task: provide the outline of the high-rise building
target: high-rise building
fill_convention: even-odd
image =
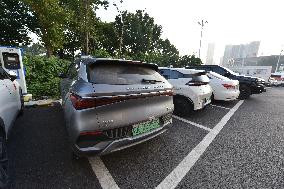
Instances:
[[[253,57],[257,57],[260,44],[260,41],[253,41],[248,44],[232,45],[226,45],[224,53],[223,63],[222,64],[226,66],[227,65],[231,63],[232,63],[231,59],[244,58]]]
[[[214,55],[215,47],[215,43],[209,43],[208,46],[206,61],[207,66],[208,65],[210,65],[214,64]]]

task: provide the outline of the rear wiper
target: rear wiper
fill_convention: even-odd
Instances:
[[[163,82],[158,80],[157,80],[143,79],[142,78],[141,82],[152,83]]]

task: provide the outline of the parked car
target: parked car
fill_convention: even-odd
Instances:
[[[228,78],[214,72],[208,72],[207,75],[208,76],[210,80],[209,85],[212,87],[213,91],[212,99],[216,100],[229,101],[236,100],[238,97],[240,93],[239,88],[239,82],[238,80],[234,80],[228,79]]]
[[[189,69],[193,69],[202,70],[208,71],[206,72],[212,71],[228,78],[234,80],[238,80],[240,85],[240,89],[239,87],[240,93],[239,98],[242,99],[246,99],[250,97],[250,95],[254,94],[258,94],[263,92],[266,91],[265,87],[262,80],[257,79],[259,78],[255,78],[248,76],[240,75],[227,68],[221,66],[215,65],[200,65],[198,66],[189,66],[185,68]]]
[[[62,79],[61,86],[62,97],[67,129],[75,157],[91,154],[101,155],[123,149],[148,140],[165,132],[172,122],[173,102],[173,94],[172,85],[158,73],[158,68],[156,65],[126,60],[120,60],[97,58],[84,58],[76,61],[70,66],[66,74],[60,74]]]
[[[193,70],[181,68],[170,68],[163,67],[159,68],[160,72],[174,87],[174,98],[175,114],[182,116],[189,115],[192,111],[202,109],[207,105],[211,103],[211,99],[212,91],[211,87],[209,85],[209,79],[206,75],[206,72],[197,70]]]
[[[9,75],[0,65],[0,188],[5,188],[8,184],[8,164],[7,149],[7,145],[6,147],[8,135],[16,118],[19,113],[22,113],[24,108],[22,95],[21,90],[18,83],[15,82],[16,77]]]

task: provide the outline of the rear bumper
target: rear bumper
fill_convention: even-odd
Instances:
[[[166,123],[162,126],[148,133],[141,135],[133,137],[129,137],[115,140],[103,141],[92,147],[82,148],[76,145],[74,145],[73,150],[76,154],[80,156],[97,155],[104,155],[113,152],[121,150],[138,144],[149,140],[156,137],[163,133],[171,126],[172,122],[172,119],[171,121]]]
[[[220,91],[216,93],[215,91],[214,96],[214,98],[215,100],[228,101],[236,100],[239,96],[240,92],[239,90],[232,91],[230,90],[226,90],[228,91],[222,90],[224,91]]]

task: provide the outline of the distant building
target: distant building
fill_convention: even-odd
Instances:
[[[226,66],[229,66],[237,67],[244,66],[272,66],[272,72],[274,72],[276,68],[277,63],[279,58],[279,55],[273,55],[269,56],[265,56],[255,57],[239,58],[233,59],[233,64],[229,65]],[[284,67],[284,57],[283,54],[280,58],[279,63],[279,67],[282,66]]]
[[[222,64],[225,66],[232,64],[233,60],[232,62],[233,59],[244,58],[257,57],[259,49],[260,43],[260,41],[254,41],[248,44],[232,45],[226,45],[224,53],[224,56]]]
[[[215,43],[209,43],[208,46],[206,61],[207,66],[208,65],[210,65],[214,64],[214,55],[215,47]]]

